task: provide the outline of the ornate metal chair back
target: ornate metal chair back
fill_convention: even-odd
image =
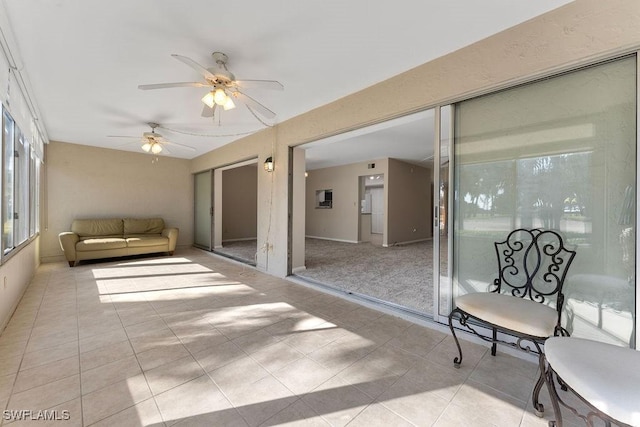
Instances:
[[[565,247],[561,235],[551,230],[529,229],[516,229],[511,232],[505,241],[494,243],[498,261],[498,277],[494,280],[492,292],[507,293],[517,297],[526,298],[536,302],[554,305],[560,314],[564,301],[564,295],[562,291],[567,272],[575,256],[576,252]]]

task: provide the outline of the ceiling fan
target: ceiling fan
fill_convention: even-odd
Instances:
[[[160,134],[155,132],[156,128],[160,127],[159,123],[149,122],[148,124],[151,128],[151,132],[144,132],[141,140],[142,144],[141,147],[143,151],[157,155],[164,150],[170,154],[170,150],[165,146],[169,145],[178,147],[192,151],[196,151],[197,150],[193,147],[169,141],[164,138]],[[110,135],[110,137],[127,138],[139,138],[141,137],[127,136]]]
[[[284,90],[283,86],[280,82],[272,80],[237,80],[234,75],[227,68],[228,56],[220,52],[213,52],[212,57],[215,62],[214,67],[206,68],[195,61],[185,56],[174,54],[172,56],[195,70],[204,77],[204,81],[198,82],[181,82],[139,85],[138,88],[144,90],[181,87],[209,87],[209,92],[201,99],[205,105],[202,112],[202,117],[213,117],[218,106],[226,110],[234,109],[236,101],[245,105],[251,110],[270,120],[275,117],[275,113],[245,93],[243,89],[256,88],[278,90]]]

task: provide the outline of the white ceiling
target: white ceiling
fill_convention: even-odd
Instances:
[[[306,161],[306,169],[310,170],[359,162],[381,159],[389,157],[424,166],[432,164],[433,154],[434,109],[425,111],[352,131],[303,145]]]
[[[134,151],[141,151],[137,139],[115,138],[108,135],[140,136],[148,130],[147,122],[161,123],[159,131],[167,140],[195,147],[195,152],[174,146],[169,155],[182,158],[192,158],[239,138],[244,133],[259,130],[265,127],[243,107],[223,113],[220,126],[200,116],[205,88],[179,88],[142,91],[136,87],[141,84],[192,81],[202,81],[198,73],[169,55],[176,54],[187,56],[207,67],[212,66],[211,52],[220,50],[229,56],[228,68],[240,79],[271,79],[280,81],[285,87],[284,92],[261,90],[245,91],[277,113],[275,124],[350,94],[569,2],[565,0],[457,0],[447,2],[432,0],[398,0],[391,3],[373,0],[304,0],[238,0],[231,2],[207,0],[1,0],[18,46],[22,71],[28,78],[50,139],[65,142]]]

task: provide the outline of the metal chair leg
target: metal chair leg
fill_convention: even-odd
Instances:
[[[532,395],[532,402],[535,413],[535,415],[541,418],[544,416],[544,408],[543,404],[539,402],[539,395],[543,385],[545,381],[545,359],[540,347],[535,341],[534,343],[537,348],[539,356],[538,358],[540,374],[534,387]]]
[[[539,358],[539,363],[543,379],[547,386],[548,391],[552,405],[555,419],[548,422],[549,427],[562,427],[563,423],[559,403],[559,398],[554,384],[553,377],[554,372],[551,368],[546,366],[546,359],[543,353],[540,353]]]
[[[493,342],[491,348],[491,355],[494,356],[496,355],[497,343],[497,328],[492,328],[492,336]]]
[[[460,344],[456,335],[455,330],[452,323],[454,314],[457,313],[460,315],[460,322],[463,323],[464,316],[459,310],[455,309],[450,313],[449,318],[449,327],[451,331],[453,337],[458,350],[459,356],[454,358],[453,362],[455,368],[459,368],[461,364],[462,360],[462,352]]]
[[[566,384],[562,379],[560,376],[556,375],[556,379],[558,383],[559,384],[561,389],[566,392],[567,390],[568,392],[568,388]]]

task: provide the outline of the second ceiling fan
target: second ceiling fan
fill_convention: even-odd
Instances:
[[[216,65],[207,69],[190,58],[175,54],[170,55],[191,67],[204,77],[204,82],[182,82],[139,85],[138,88],[144,90],[183,87],[206,87],[211,89],[201,100],[205,105],[202,112],[202,117],[213,117],[218,106],[226,110],[234,109],[236,102],[243,103],[249,108],[267,119],[275,118],[275,113],[242,91],[247,88],[254,88],[280,90],[285,89],[280,82],[273,80],[237,80],[234,75],[227,69],[228,55],[216,51],[212,55]]]

